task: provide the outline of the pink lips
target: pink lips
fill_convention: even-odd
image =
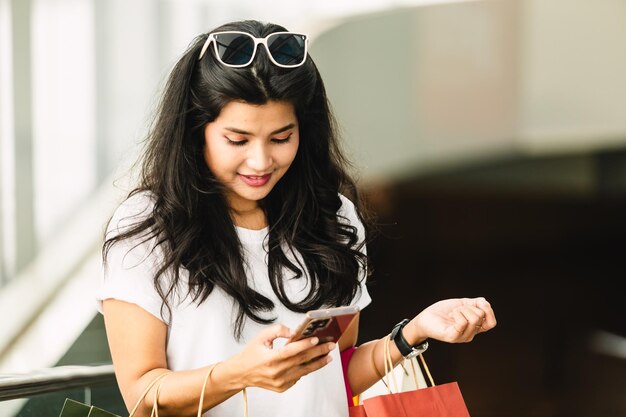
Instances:
[[[254,187],[259,187],[264,185],[270,180],[271,174],[261,175],[263,176],[245,175],[239,174],[240,178],[248,185]]]

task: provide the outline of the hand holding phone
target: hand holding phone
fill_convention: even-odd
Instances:
[[[287,342],[291,342],[314,336],[319,338],[320,343],[329,342],[337,342],[343,333],[345,332],[359,312],[358,306],[346,306],[324,309],[314,310],[307,312],[304,321],[296,328],[295,335]]]

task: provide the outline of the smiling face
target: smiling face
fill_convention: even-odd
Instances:
[[[299,142],[298,122],[293,105],[287,102],[271,101],[262,105],[255,105],[237,101],[232,101],[225,105],[216,119],[205,126],[204,134],[205,140],[204,157],[208,167],[215,176],[227,189],[227,199],[232,210],[240,213],[251,212],[258,208],[258,201],[265,198],[290,167],[297,153]]]

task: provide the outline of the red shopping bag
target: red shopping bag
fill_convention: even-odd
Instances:
[[[363,400],[363,404],[351,408],[349,417],[470,417],[460,390],[456,381],[431,387],[404,392],[381,395]]]
[[[363,405],[357,405],[349,407],[349,417],[367,417],[367,415],[365,409]]]
[[[368,398],[362,400],[362,404],[349,407],[349,417],[470,417],[469,413],[457,382],[435,385],[424,359],[420,353],[420,358],[432,386],[425,388],[411,390],[403,392],[392,392],[392,387],[396,387],[389,347],[390,340],[386,337],[385,344],[385,375],[386,383],[389,393]],[[412,366],[413,377],[417,382],[416,369]]]

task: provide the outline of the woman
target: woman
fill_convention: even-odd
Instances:
[[[213,369],[204,393],[203,411],[209,416],[243,416],[243,400],[237,393],[246,388],[251,416],[347,416],[347,404],[340,355],[356,345],[358,318],[337,344],[312,338],[284,343],[309,310],[323,307],[353,305],[363,308],[371,301],[365,285],[367,272],[366,229],[355,186],[339,148],[334,123],[320,75],[308,54],[306,35],[290,33],[280,26],[252,21],[229,23],[195,39],[171,72],[143,157],[141,182],[110,218],[103,249],[104,276],[98,293],[120,390],[129,409],[155,377],[172,371],[162,383],[159,398],[159,415],[195,415],[203,379]],[[450,299],[435,303],[395,329],[391,355],[395,361],[428,338],[451,342],[467,342],[496,325],[494,313],[486,299]],[[351,357],[346,379],[355,396],[375,383],[384,368],[382,342],[377,340],[359,346]],[[147,416],[155,400],[148,394],[137,411]]]

